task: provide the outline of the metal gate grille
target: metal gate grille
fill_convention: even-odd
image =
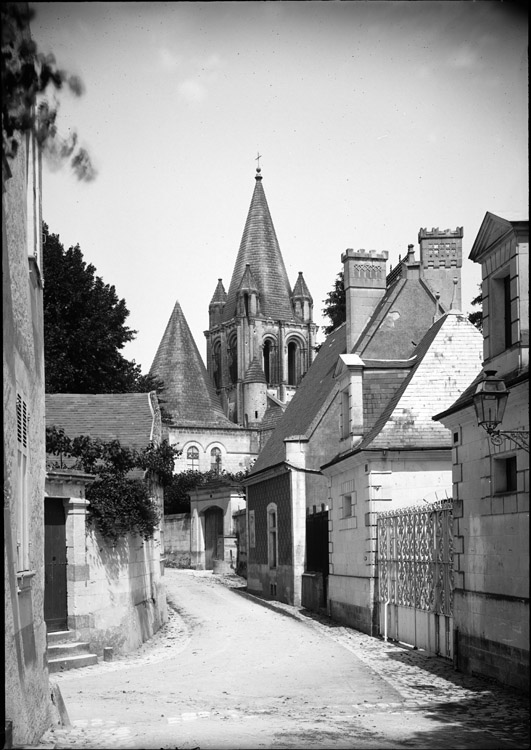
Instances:
[[[446,657],[452,658],[453,553],[452,502],[442,501],[436,503],[391,511],[378,514],[378,561],[380,620],[380,634]]]

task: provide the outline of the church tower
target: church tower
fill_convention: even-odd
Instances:
[[[209,330],[205,332],[207,343],[207,368],[226,414],[231,421],[242,426],[259,426],[270,401],[288,403],[313,360],[317,325],[313,323],[313,302],[301,271],[292,292],[263,188],[261,170],[259,166],[256,171],[254,190],[228,291],[227,293],[220,278],[209,306]]]

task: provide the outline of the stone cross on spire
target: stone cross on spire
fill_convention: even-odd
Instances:
[[[259,151],[257,151],[257,156],[255,159],[258,163],[257,167],[257,171],[260,171],[260,158],[262,158],[262,155],[259,154]]]

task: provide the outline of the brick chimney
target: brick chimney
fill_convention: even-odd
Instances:
[[[388,256],[388,251],[379,252],[362,249],[356,250],[349,248],[343,254],[341,258],[344,270],[344,281],[346,304],[347,338],[347,353],[352,352],[359,337],[384,294],[386,289],[386,264]]]

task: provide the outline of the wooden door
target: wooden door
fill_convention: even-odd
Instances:
[[[218,538],[223,535],[223,510],[218,507],[214,507],[205,510],[205,567],[208,571],[213,569],[213,560],[218,558]]]
[[[67,630],[67,576],[66,567],[67,563],[66,546],[65,512],[62,498],[45,498],[45,580],[44,603],[44,617],[48,632]]]

